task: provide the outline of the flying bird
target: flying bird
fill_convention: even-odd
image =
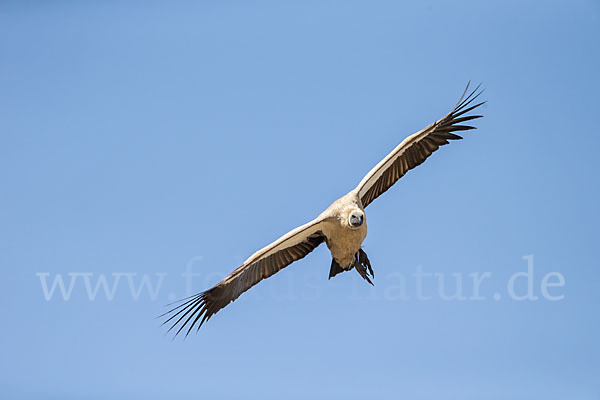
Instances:
[[[294,262],[303,258],[325,241],[332,257],[329,279],[340,273],[354,269],[371,285],[374,274],[369,259],[361,246],[367,234],[367,228],[365,208],[386,191],[408,171],[421,164],[440,147],[463,137],[452,132],[471,130],[476,128],[462,123],[482,117],[482,115],[466,115],[486,102],[473,103],[481,95],[480,85],[469,93],[469,83],[458,103],[447,115],[423,129],[409,136],[404,140],[373,168],[367,174],[354,189],[334,202],[315,219],[291,231],[255,253],[223,280],[212,288],[182,300],[179,305],[161,315],[169,317],[163,324],[170,324],[169,332],[178,326],[175,337],[187,327],[186,337],[197,324],[197,330],[216,313],[262,280],[271,276]]]

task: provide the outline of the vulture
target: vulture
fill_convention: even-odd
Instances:
[[[470,92],[469,83],[455,107],[444,117],[406,138],[382,160],[364,176],[356,188],[334,202],[315,219],[293,230],[251,255],[245,262],[212,288],[174,303],[180,304],[158,317],[169,317],[162,323],[170,325],[169,332],[177,328],[174,337],[186,329],[186,337],[196,325],[198,329],[214,315],[250,288],[296,261],[302,259],[324,242],[329,249],[332,257],[329,279],[343,272],[355,269],[362,278],[372,285],[373,271],[369,259],[361,246],[367,234],[365,208],[386,191],[408,171],[423,163],[431,154],[450,141],[463,138],[454,132],[477,129],[463,123],[483,116],[468,114],[486,102],[474,102],[481,94],[480,85]]]

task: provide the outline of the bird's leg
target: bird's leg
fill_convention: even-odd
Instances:
[[[355,254],[354,266],[358,273],[369,283],[373,285],[372,281],[370,280],[369,275],[374,278],[374,274],[369,260],[365,252],[361,249]]]

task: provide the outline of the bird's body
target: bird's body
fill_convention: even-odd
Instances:
[[[374,276],[370,261],[362,248],[362,244],[367,234],[365,208],[375,199],[387,190],[408,171],[419,165],[441,146],[462,138],[451,132],[473,129],[475,127],[458,124],[481,117],[480,115],[464,116],[470,111],[480,106],[484,102],[468,107],[482,92],[477,93],[478,87],[465,98],[469,85],[453,110],[441,119],[405,139],[364,177],[356,188],[334,202],[315,219],[293,230],[249,257],[244,263],[218,284],[206,291],[190,297],[181,304],[163,315],[173,313],[164,323],[173,321],[170,330],[181,324],[176,334],[189,324],[187,335],[198,322],[198,328],[217,312],[263,279],[267,278],[294,262],[306,256],[323,242],[327,244],[332,256],[329,278],[348,270],[355,269],[361,277],[371,284]]]
[[[366,217],[361,203],[356,191],[353,191],[337,200],[320,215],[318,219],[323,219],[324,223],[321,229],[333,259],[342,269],[347,270],[351,269],[356,254],[359,250],[367,234],[367,230]],[[363,214],[363,223],[354,229],[348,223],[349,215],[353,212]]]

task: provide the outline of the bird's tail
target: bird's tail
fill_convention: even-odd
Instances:
[[[332,258],[332,261],[330,270],[329,279],[340,273],[346,271],[335,261],[336,260]]]
[[[342,268],[333,258],[332,260],[330,272],[329,279],[342,272],[350,270],[353,268],[355,268],[361,277],[366,280],[369,284],[374,285],[370,278],[375,276],[369,260],[365,252],[360,248],[356,254],[353,262],[348,269]]]
[[[369,277],[370,276],[374,278],[374,273],[371,266],[370,261],[367,256],[365,252],[361,248],[356,254],[354,265],[355,268],[362,278],[366,280],[369,284],[373,285],[373,283]]]

